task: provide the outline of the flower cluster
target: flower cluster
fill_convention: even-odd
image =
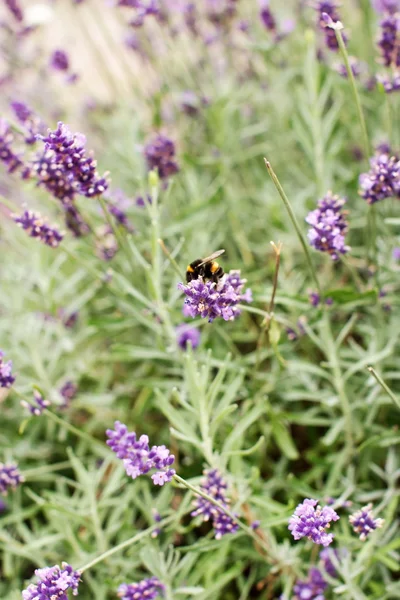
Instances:
[[[14,489],[20,484],[24,481],[24,479],[19,470],[17,465],[6,465],[0,462],[0,494],[4,496],[7,495],[9,489]]]
[[[394,73],[392,77],[385,75],[377,75],[377,79],[379,83],[381,83],[386,93],[389,94],[400,90],[400,73]]]
[[[357,511],[349,517],[349,521],[352,526],[354,531],[359,535],[361,541],[365,541],[370,533],[376,529],[382,527],[384,523],[383,519],[374,517],[372,509],[372,504],[368,504]]]
[[[197,497],[194,501],[195,510],[190,514],[194,517],[201,515],[204,521],[208,521],[211,519],[215,533],[215,537],[218,541],[224,535],[230,533],[235,533],[239,526],[223,511],[208,500],[202,497]],[[205,477],[203,478],[200,489],[213,498],[226,508],[229,508],[229,500],[226,496],[227,485],[220,474],[217,469],[212,469],[204,472]]]
[[[156,473],[151,476],[154,484],[162,486],[165,482],[170,482],[176,470],[170,468],[173,463],[175,458],[165,446],[154,446],[150,449],[148,436],[142,435],[138,440],[135,432],[128,432],[127,427],[117,420],[114,425],[115,429],[106,431],[108,439],[107,444],[116,454],[118,458],[122,459],[127,475],[134,479],[143,474],[147,474],[151,469],[156,469]]]
[[[305,580],[297,580],[293,589],[295,596],[295,600],[325,600],[324,592],[327,586],[327,582],[323,578],[322,574],[318,568],[312,567],[308,573],[308,578]]]
[[[5,0],[4,4],[5,4],[17,22],[22,23],[24,19],[24,15],[23,14],[22,9],[18,1],[19,0]]]
[[[326,47],[333,51],[338,51],[339,47],[334,29],[328,24],[326,16],[334,23],[337,23],[340,19],[337,11],[338,3],[334,0],[318,0],[315,5],[315,9],[318,13],[318,23],[324,34]],[[342,33],[344,42],[346,43],[346,36]]]
[[[154,576],[150,578],[142,580],[141,582],[129,584],[121,584],[118,589],[118,597],[124,600],[152,600],[158,597],[159,593],[163,591],[166,587]]]
[[[31,145],[36,143],[38,135],[43,132],[44,127],[44,123],[36,113],[24,103],[19,101],[13,101],[9,104],[16,118],[25,131],[24,140],[26,144]]]
[[[33,416],[40,416],[47,407],[51,405],[50,401],[46,400],[39,391],[35,389],[33,393],[33,404],[30,403],[24,400],[21,401],[21,406],[28,410],[29,413]]]
[[[309,230],[308,235],[309,242],[317,251],[328,252],[333,260],[337,260],[340,254],[344,254],[351,249],[345,243],[345,236],[348,229],[348,225],[345,218],[346,214],[342,209],[346,201],[345,199],[328,192],[328,194],[318,202],[317,209],[309,213],[306,219],[307,223],[312,226]]]
[[[21,215],[13,215],[14,220],[23,230],[27,231],[29,236],[37,239],[50,247],[55,248],[59,246],[64,236],[55,226],[51,227],[40,214],[25,209]]]
[[[210,323],[217,317],[221,317],[226,321],[235,319],[241,312],[238,306],[239,302],[251,302],[253,297],[249,288],[243,293],[246,280],[240,278],[240,270],[231,271],[227,274],[217,283],[209,281],[204,282],[202,278],[194,279],[187,284],[179,283],[178,288],[186,294],[185,305],[185,315],[194,318],[197,316],[207,318]]]
[[[63,176],[71,185],[75,193],[91,198],[103,194],[108,187],[107,178],[99,176],[96,168],[97,164],[90,153],[87,153],[85,146],[86,140],[82,134],[73,134],[65,124],[59,122],[56,131],[48,130],[47,135],[41,138],[45,146],[46,152],[50,152]]]
[[[4,354],[0,349],[0,388],[9,388],[14,384],[15,378],[12,373],[12,361],[10,360],[6,362],[3,359]]]
[[[178,346],[185,351],[190,341],[191,346],[193,349],[197,348],[200,342],[200,333],[198,329],[187,324],[183,323],[176,328],[176,334]]]
[[[400,162],[397,157],[391,156],[387,153],[379,153],[370,160],[370,170],[366,173],[361,174],[359,179],[360,189],[359,193],[369,204],[373,204],[384,199],[398,195],[400,192]]]
[[[38,580],[36,584],[30,584],[27,589],[22,592],[22,596],[23,600],[68,600],[67,591],[72,590],[73,595],[77,595],[80,578],[80,573],[76,571],[67,563],[63,563],[61,568],[57,565],[35,570],[35,574]]]
[[[267,30],[273,33],[276,33],[277,27],[275,18],[271,11],[269,4],[269,0],[262,0],[260,8],[260,18],[262,23]]]
[[[8,123],[4,118],[0,118],[0,161],[5,164],[9,173],[13,173],[15,171],[23,164],[18,154],[16,154],[12,148],[12,145],[15,139],[14,135],[11,130]]]
[[[78,389],[77,384],[73,382],[68,380],[62,386],[59,391],[64,403],[61,404],[61,408],[68,408],[72,400],[76,397]]]
[[[400,0],[372,0],[373,8],[379,13],[386,13],[393,14],[400,11]]]
[[[52,54],[50,58],[50,64],[52,68],[58,71],[68,71],[70,65],[69,60],[68,54],[63,50],[57,49]]]
[[[383,64],[386,66],[400,67],[400,18],[398,14],[387,14],[380,24],[380,36],[378,42]]]
[[[318,504],[318,500],[306,499],[298,505],[293,515],[289,520],[289,528],[295,540],[306,537],[315,543],[320,544],[326,547],[332,543],[334,535],[330,533],[326,533],[325,529],[330,528],[330,521],[336,521],[340,518],[335,511],[330,507],[326,506],[322,508]]]
[[[179,171],[179,167],[175,159],[175,145],[173,141],[167,137],[160,134],[145,146],[144,153],[149,171],[150,170],[156,169],[160,178],[165,179],[175,174]]]

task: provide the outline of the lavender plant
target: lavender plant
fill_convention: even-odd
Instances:
[[[389,600],[398,596],[399,412],[399,234],[398,39],[399,3],[391,0],[359,3],[276,1],[249,3],[239,0],[155,0],[110,2],[99,11],[94,2],[72,0],[35,9],[23,2],[6,2],[0,30],[0,247],[2,251],[0,317],[0,598],[7,600],[174,599]],[[187,265],[222,248],[219,265],[186,282]]]

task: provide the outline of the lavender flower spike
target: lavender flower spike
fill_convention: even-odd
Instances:
[[[17,465],[13,464],[7,465],[0,463],[0,495],[6,496],[10,488],[11,489],[15,489],[18,485],[24,481],[24,479],[19,470]]]
[[[127,427],[118,421],[114,423],[115,430],[107,429],[106,434],[108,438],[107,444],[116,454],[118,458],[122,459],[127,475],[134,479],[156,468],[157,472],[151,476],[154,484],[161,486],[172,480],[175,470],[169,467],[174,463],[175,458],[165,446],[154,446],[150,449],[148,436],[142,435],[138,440],[135,432],[128,432]]]
[[[197,348],[200,342],[200,333],[198,329],[187,324],[183,323],[176,328],[176,333],[178,346],[183,350],[186,350],[189,343],[190,342],[192,349]]]
[[[338,51],[339,47],[334,29],[332,26],[341,21],[340,20],[337,10],[338,6],[336,0],[318,0],[315,5],[315,9],[318,13],[318,23],[321,29],[323,30],[325,38],[325,43],[328,49],[334,51]],[[346,36],[342,33],[343,41],[347,42]]]
[[[333,260],[337,260],[340,254],[344,254],[350,250],[350,247],[345,244],[345,236],[348,229],[348,225],[345,218],[347,213],[341,209],[347,200],[329,192],[318,202],[317,209],[309,213],[305,221],[311,226],[308,233],[308,238],[310,243],[316,250],[329,253]]]
[[[23,164],[21,160],[18,155],[14,152],[11,146],[14,140],[14,136],[9,126],[8,122],[4,119],[0,117],[0,161],[5,164],[9,173],[13,173],[15,171]]]
[[[204,282],[201,277],[191,281],[186,285],[182,283],[178,283],[178,288],[186,294],[185,307],[185,315],[193,317],[200,316],[207,319],[211,322],[218,317],[222,317],[225,321],[232,320],[239,316],[241,311],[237,305],[241,302],[252,302],[251,290],[248,288],[244,294],[243,289],[247,280],[240,278],[240,271],[231,271],[217,283],[209,281]]]
[[[160,592],[164,591],[164,585],[155,577],[142,580],[141,582],[129,584],[121,584],[118,589],[118,597],[124,600],[153,600],[158,597]]]
[[[190,515],[194,517],[201,515],[204,521],[212,520],[215,533],[215,537],[218,541],[224,535],[230,533],[235,533],[239,526],[224,512],[208,500],[202,497],[197,497],[193,502],[195,509]],[[229,505],[229,500],[226,495],[227,485],[217,469],[204,471],[204,477],[201,484],[201,490],[216,500],[227,509]]]
[[[353,527],[354,532],[358,533],[361,541],[365,541],[369,535],[372,531],[383,526],[384,520],[380,518],[375,518],[373,514],[372,508],[372,504],[370,503],[359,510],[355,513],[349,517],[349,521]]]
[[[327,582],[324,579],[322,574],[318,568],[312,567],[309,571],[307,580],[297,580],[293,590],[295,594],[295,600],[325,600],[324,592],[327,586]]]
[[[293,515],[289,520],[289,528],[295,540],[306,537],[315,543],[325,546],[329,546],[333,540],[333,534],[326,533],[325,529],[330,527],[330,521],[336,521],[340,518],[335,511],[330,507],[326,506],[322,508],[318,504],[318,500],[306,499],[298,505]]]
[[[39,391],[35,389],[33,393],[34,397],[34,403],[32,404],[24,400],[22,400],[20,404],[33,416],[40,416],[47,407],[51,405],[50,401],[46,400]]]
[[[4,354],[0,349],[0,388],[9,388],[14,384],[15,378],[12,373],[12,360],[5,362],[3,359]]]
[[[144,152],[148,167],[149,170],[157,169],[160,178],[165,179],[175,174],[179,171],[179,167],[175,159],[175,145],[173,141],[164,135],[158,135],[155,139],[151,140],[145,147]]]
[[[359,193],[369,204],[373,204],[384,199],[398,195],[400,192],[400,162],[395,156],[391,156],[387,153],[382,153],[377,155],[370,160],[370,170],[366,173],[361,174],[359,179],[360,187]]]
[[[34,570],[37,578],[37,583],[29,585],[27,589],[22,592],[22,600],[68,600],[68,590],[72,590],[72,593],[75,597],[78,593],[78,587],[80,580],[80,573],[76,571],[67,563],[63,563],[61,568],[57,565]]]
[[[28,232],[29,236],[37,239],[52,248],[58,247],[64,236],[56,227],[49,226],[46,221],[39,213],[35,213],[26,209],[22,215],[13,215],[14,221],[23,229]]]

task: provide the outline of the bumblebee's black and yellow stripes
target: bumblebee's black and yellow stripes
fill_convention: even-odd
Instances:
[[[201,259],[197,259],[188,265],[186,272],[186,281],[189,282],[200,277],[204,280],[210,280],[216,283],[225,274],[221,266],[214,259],[223,254],[226,250],[219,250],[208,257]]]

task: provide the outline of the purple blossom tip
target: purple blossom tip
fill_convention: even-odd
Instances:
[[[46,400],[39,391],[35,389],[33,393],[33,402],[32,404],[24,400],[21,401],[21,406],[28,410],[29,414],[33,416],[40,416],[47,407],[51,405],[50,401]]]
[[[20,215],[13,215],[13,218],[17,225],[27,232],[29,236],[37,239],[52,248],[57,248],[61,242],[64,236],[56,227],[48,225],[47,221],[38,213],[26,210]]]
[[[6,361],[3,360],[4,354],[0,349],[0,388],[10,388],[13,384],[15,382],[15,378],[12,373],[12,360]]]
[[[24,479],[19,470],[16,464],[12,464],[6,465],[0,462],[0,494],[5,496],[11,488],[13,490],[24,481]]]
[[[150,448],[148,436],[142,435],[138,440],[135,432],[128,432],[127,426],[117,421],[114,424],[115,429],[105,431],[108,439],[106,443],[116,454],[123,462],[127,475],[134,479],[154,469],[156,472],[151,477],[155,485],[163,486],[165,483],[170,482],[175,474],[175,470],[170,468],[174,462],[175,458],[165,446],[154,446]]]
[[[333,534],[326,533],[325,529],[330,528],[330,521],[336,521],[340,518],[335,511],[329,506],[322,507],[318,505],[318,500],[306,499],[298,505],[293,515],[289,520],[289,528],[295,540],[306,537],[315,543],[325,546],[329,546],[333,540]]]
[[[387,198],[399,196],[400,190],[400,162],[396,156],[391,156],[387,153],[382,152],[373,157],[370,161],[370,170],[366,173],[361,174],[359,180],[360,188],[359,193],[369,204],[373,204]]]
[[[158,597],[160,593],[162,593],[165,587],[156,577],[150,577],[152,578],[145,579],[140,582],[128,584],[125,583],[120,585],[118,589],[118,597],[124,600],[153,600]]]
[[[176,329],[176,334],[178,346],[183,350],[187,349],[189,342],[193,350],[199,346],[201,335],[199,329],[191,326],[184,323],[180,325]]]
[[[324,592],[328,584],[324,579],[320,569],[313,567],[308,571],[308,576],[306,580],[297,580],[293,589],[295,595],[293,600],[325,600]]]
[[[144,149],[144,153],[149,171],[153,170],[157,170],[158,174],[161,179],[166,179],[179,171],[179,167],[175,158],[175,145],[173,141],[164,135],[159,134],[159,135],[147,144]]]
[[[345,238],[348,228],[348,224],[346,220],[346,211],[342,210],[346,200],[338,196],[328,192],[326,196],[319,201],[316,209],[310,212],[305,221],[311,226],[308,232],[308,237],[310,244],[317,250],[323,252],[327,252],[333,260],[337,260],[340,254],[346,254],[351,248],[345,244]]]
[[[370,503],[359,510],[349,517],[349,521],[352,526],[355,533],[359,534],[360,540],[365,541],[371,532],[378,528],[382,527],[384,523],[383,519],[374,517],[372,509],[373,505]]]
[[[75,597],[78,593],[78,588],[80,580],[80,573],[76,571],[67,563],[63,563],[61,568],[57,565],[35,570],[37,582],[29,585],[27,589],[22,592],[22,600],[68,600],[68,592],[70,589]]]
[[[334,29],[343,29],[342,23],[340,21],[337,9],[338,6],[336,0],[318,0],[315,5],[315,9],[318,13],[318,22],[320,27],[324,34],[326,47],[330,50],[337,52],[339,47]],[[342,33],[343,40],[346,45],[347,42],[347,37]]]
[[[69,58],[67,53],[63,50],[57,49],[52,54],[50,58],[50,64],[53,69],[60,71],[68,71],[69,67]]]

